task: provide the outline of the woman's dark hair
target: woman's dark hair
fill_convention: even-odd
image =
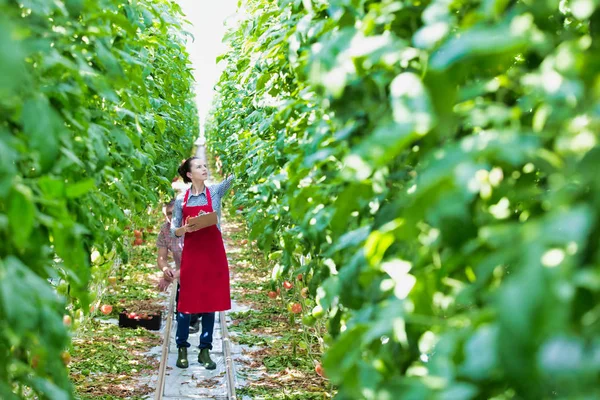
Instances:
[[[184,183],[191,183],[191,180],[187,175],[188,172],[191,172],[191,161],[195,159],[199,159],[200,158],[195,156],[187,159],[182,162],[178,169],[179,176],[180,175],[183,179]]]

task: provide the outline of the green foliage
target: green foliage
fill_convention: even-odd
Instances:
[[[0,190],[0,398],[9,399],[19,395],[58,399],[71,397],[72,390],[60,355],[69,345],[69,333],[62,323],[66,300],[53,293],[48,278],[69,282],[69,300],[75,308],[89,309],[88,285],[92,274],[90,255],[95,248],[101,256],[124,252],[123,227],[136,221],[149,205],[171,191],[170,181],[178,161],[188,153],[198,129],[188,57],[180,33],[181,8],[165,0],[124,1],[120,0],[12,0],[0,2]],[[133,210],[131,216],[125,216],[123,209]],[[38,360],[35,368],[31,367],[33,356]]]
[[[253,236],[263,249],[282,252],[272,276],[280,281],[304,272],[311,292],[329,320],[328,350],[324,358],[325,373],[340,387],[339,398],[404,399],[598,398],[600,265],[598,252],[600,187],[597,170],[600,159],[599,128],[600,11],[596,0],[535,1],[469,0],[395,1],[249,0],[242,2],[246,17],[226,36],[231,49],[222,57],[227,64],[218,86],[219,91],[207,129],[211,149],[220,155],[225,170],[232,169],[245,190],[237,190],[236,201],[247,217]]]

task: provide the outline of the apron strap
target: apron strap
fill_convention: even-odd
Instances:
[[[190,189],[188,189],[185,194],[184,199],[182,206],[185,207],[187,203],[189,197]]]

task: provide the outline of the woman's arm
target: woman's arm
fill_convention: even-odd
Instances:
[[[180,196],[178,196],[175,201],[173,212],[171,219],[171,229],[170,227],[171,236],[179,237],[184,234],[181,232],[183,213],[183,198]]]
[[[226,193],[230,188],[235,175],[231,174],[224,180],[216,186],[216,191],[222,198]]]
[[[180,237],[184,235],[185,233],[189,231],[188,228],[189,224],[188,226],[187,224],[183,226],[174,230],[174,234],[176,237]]]

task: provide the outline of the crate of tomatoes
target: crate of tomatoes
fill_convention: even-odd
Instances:
[[[119,315],[119,327],[126,328],[133,328],[142,327],[146,329],[155,331],[160,330],[162,318],[161,312],[150,313],[138,312],[130,312],[124,309]]]

